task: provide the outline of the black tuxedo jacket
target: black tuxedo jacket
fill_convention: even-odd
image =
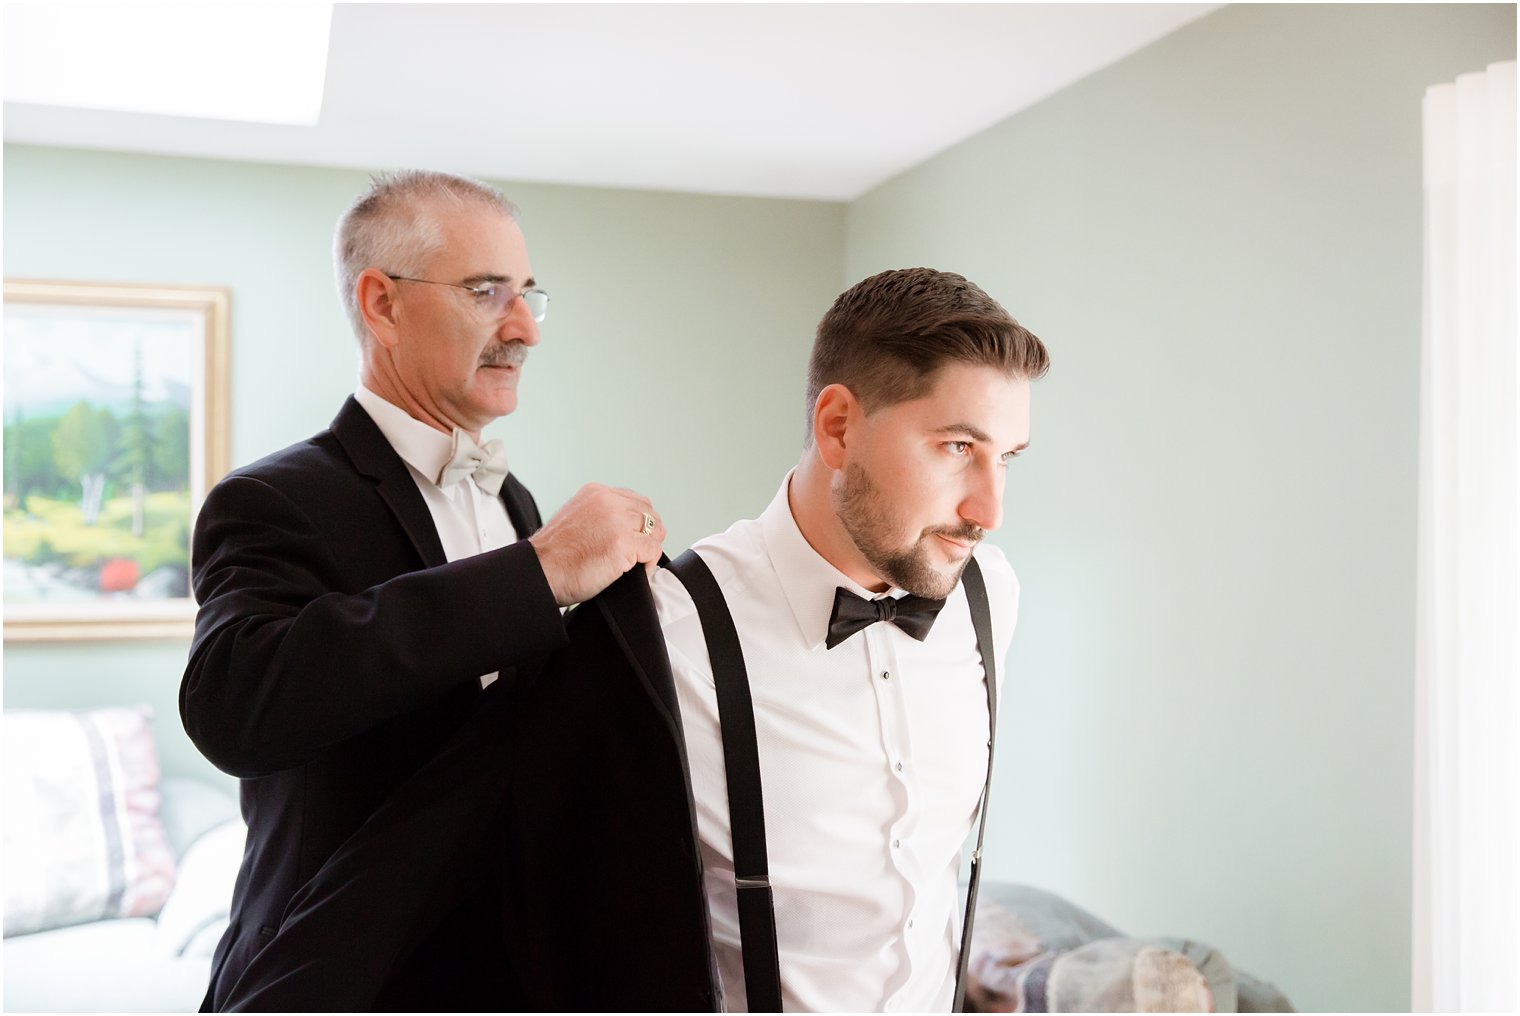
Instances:
[[[228,929],[216,952],[206,1005],[218,1008],[253,956],[275,937],[296,894],[396,789],[434,757],[476,707],[481,674],[499,670],[506,687],[566,643],[565,627],[531,545],[525,542],[448,564],[428,509],[409,472],[366,412],[349,398],[328,430],[229,475],[212,490],[198,516],[192,553],[194,591],[201,606],[179,698],[184,726],[197,747],[217,766],[241,779],[242,811],[250,829]],[[392,964],[374,988],[374,1005],[389,1008],[475,1008],[507,991],[496,907],[478,898],[457,901],[455,912]],[[529,492],[509,475],[501,495],[520,534],[542,524]]]
[[[714,1011],[718,1002],[692,799],[673,677],[644,570],[637,567],[568,618],[570,644],[538,671],[483,691],[463,728],[429,764],[403,785],[298,893],[278,934],[252,961],[224,1000],[229,1009],[252,1011],[359,1011],[385,1006],[377,991],[391,971],[448,920],[460,899],[490,898],[500,909],[506,965],[490,1010],[591,1011]],[[429,1008],[447,1007],[446,986],[435,977]]]

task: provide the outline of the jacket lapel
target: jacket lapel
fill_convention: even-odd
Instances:
[[[684,738],[681,727],[679,707],[668,655],[650,588],[642,565],[636,565],[593,600],[632,668],[669,729],[684,757]]]
[[[510,473],[506,477],[500,496],[506,509],[509,519],[520,538],[525,538],[536,532],[543,525],[535,503],[525,487]]]
[[[332,431],[361,474],[375,481],[377,491],[393,513],[427,568],[446,564],[447,559],[430,512],[403,460],[396,453],[367,412],[350,395],[331,425]]]

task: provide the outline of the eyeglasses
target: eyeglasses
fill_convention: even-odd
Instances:
[[[476,307],[494,316],[499,316],[507,312],[517,298],[521,297],[535,322],[542,322],[546,317],[549,295],[541,289],[529,288],[516,293],[503,284],[487,282],[471,286],[391,275],[386,276],[393,280],[444,286],[462,290],[473,295]]]

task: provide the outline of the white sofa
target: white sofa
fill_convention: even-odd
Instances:
[[[4,1007],[6,1011],[61,1012],[193,1012],[199,1009],[209,977],[211,954],[227,923],[228,910],[246,833],[232,792],[194,779],[166,778],[161,783],[160,819],[177,860],[176,884],[157,916],[107,919],[7,937],[4,943]]]

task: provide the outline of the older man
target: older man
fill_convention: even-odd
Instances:
[[[648,500],[630,491],[586,486],[544,526],[529,491],[510,473],[499,440],[479,444],[482,427],[514,410],[527,351],[538,343],[548,298],[537,286],[514,209],[493,187],[445,174],[414,172],[378,178],[340,221],[334,246],[339,293],[362,351],[359,385],[327,430],[233,473],[211,491],[198,517],[194,544],[194,589],[201,606],[180,697],[184,727],[209,760],[239,778],[249,835],[227,932],[216,953],[207,1005],[218,1007],[252,957],[275,936],[293,897],[389,796],[449,739],[486,685],[519,681],[567,640],[559,608],[590,597],[639,562],[657,561],[664,533]],[[481,900],[462,900],[372,987],[374,1006],[393,1009],[481,1008],[504,991],[499,915]]]
[[[636,571],[578,610],[570,623],[572,641],[517,698],[487,696],[460,735],[341,850],[294,902],[286,925],[231,993],[235,1008],[371,1008],[392,963],[444,918],[450,901],[498,889],[515,989],[495,999],[499,1009],[927,1011],[952,1007],[962,927],[956,915],[960,848],[979,811],[992,750],[989,713],[1017,611],[1017,583],[1004,555],[981,540],[1001,523],[1007,466],[1029,443],[1030,382],[1048,369],[1045,346],[978,287],[951,273],[912,268],[873,276],[841,295],[820,325],[809,368],[808,427],[800,460],[761,515],[708,539],[648,581]]]

